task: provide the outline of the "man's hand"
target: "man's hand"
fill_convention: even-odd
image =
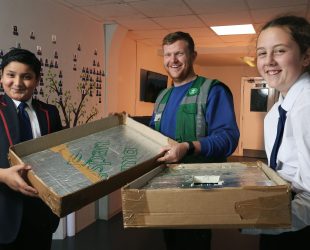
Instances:
[[[177,143],[173,145],[169,145],[162,148],[161,151],[161,152],[165,152],[164,156],[157,159],[157,161],[161,162],[170,163],[175,163],[181,161],[182,158],[187,154],[188,148],[189,148],[188,143],[184,142],[182,143]]]

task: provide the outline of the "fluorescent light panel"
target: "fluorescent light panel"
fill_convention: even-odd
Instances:
[[[242,25],[237,25],[219,26],[211,26],[211,29],[218,35],[231,35],[250,34],[254,34],[256,33],[254,28],[252,24],[246,24]]]

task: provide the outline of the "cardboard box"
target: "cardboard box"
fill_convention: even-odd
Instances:
[[[144,125],[124,116],[111,116],[101,120],[89,123],[76,127],[67,129],[32,140],[18,144],[10,148],[9,155],[11,165],[19,164],[23,162],[30,164],[33,168],[28,173],[29,182],[37,189],[42,199],[60,218],[118,189],[159,165],[156,161],[161,147],[168,144],[168,138]]]
[[[173,228],[249,228],[253,227],[260,228],[286,228],[291,226],[290,208],[291,196],[289,184],[282,179],[271,169],[261,162],[239,163],[181,164],[157,167],[148,173],[122,188],[122,200],[124,227]],[[195,176],[209,178],[220,177],[219,183],[192,184]]]

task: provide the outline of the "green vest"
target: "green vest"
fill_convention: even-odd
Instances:
[[[220,83],[219,81],[205,78],[200,76],[198,76],[183,98],[177,111],[176,120],[176,127],[175,140],[179,142],[190,141],[196,141],[203,137],[207,136],[207,125],[205,120],[206,104],[208,96],[209,91],[212,85]],[[160,118],[163,112],[171,94],[173,87],[172,87],[161,92],[156,101],[155,108],[155,130],[160,131],[160,124],[161,120]],[[223,159],[208,159],[203,156],[186,156],[181,162],[211,162],[226,161]]]

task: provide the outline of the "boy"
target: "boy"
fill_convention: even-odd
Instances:
[[[0,205],[0,250],[15,249],[33,249],[50,250],[52,241],[52,235],[58,226],[59,220],[43,202],[38,196],[38,192],[25,181],[23,177],[32,167],[23,164],[10,167],[7,155],[10,146],[29,139],[45,135],[62,129],[59,113],[56,107],[39,101],[32,98],[33,93],[39,82],[41,66],[40,62],[33,53],[27,50],[14,48],[3,56],[0,68],[1,72],[1,81],[5,94],[0,97]]]

